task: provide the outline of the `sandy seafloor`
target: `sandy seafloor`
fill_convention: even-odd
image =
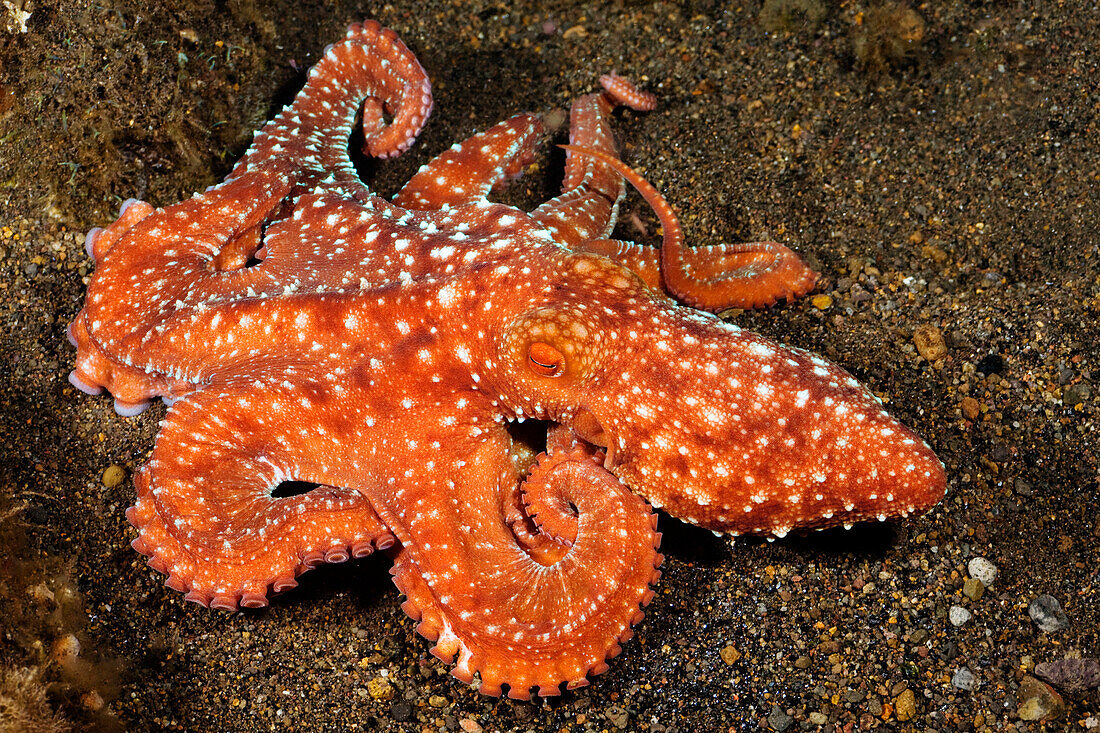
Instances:
[[[0,729],[27,730],[33,717],[47,731],[57,709],[75,730],[740,731],[763,730],[1088,730],[1100,727],[1100,690],[1038,684],[1036,664],[1100,656],[1100,507],[1096,426],[1100,404],[1100,231],[1100,9],[1092,2],[929,3],[876,10],[875,4],[794,2],[459,3],[426,13],[421,3],[114,2],[15,0],[0,8],[0,338],[0,538],[4,546],[0,580]],[[486,698],[451,677],[401,611],[383,556],[319,569],[265,610],[228,614],[186,603],[128,546],[135,534],[122,515],[133,500],[132,471],[149,456],[163,405],[133,420],[116,416],[108,399],[80,395],[65,379],[75,357],[63,331],[80,306],[91,265],[83,251],[83,231],[110,222],[121,201],[132,196],[165,206],[220,179],[246,147],[252,131],[290,99],[323,47],[366,15],[394,28],[417,53],[435,85],[436,112],[414,149],[397,161],[363,167],[374,188],[391,193],[434,153],[518,111],[560,108],[612,68],[660,95],[659,110],[615,118],[625,158],[670,198],[692,244],[777,238],[801,252],[824,276],[811,298],[731,318],[778,340],[820,353],[849,370],[934,447],[948,468],[949,494],[930,514],[895,525],[859,527],[776,541],[722,540],[664,517],[665,573],[634,639],[590,687],[543,702]],[[562,156],[549,153],[500,199],[530,207],[554,194]],[[655,219],[636,196],[629,197],[618,235],[656,243]],[[1042,594],[1056,598],[1065,616],[1043,632],[1027,610]],[[999,572],[988,589],[966,584],[973,558],[988,558]]]

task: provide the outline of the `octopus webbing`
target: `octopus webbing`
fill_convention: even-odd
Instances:
[[[687,247],[670,205],[618,157],[608,121],[614,108],[653,109],[657,100],[620,76],[604,76],[601,91],[573,101],[562,194],[529,212],[487,200],[492,187],[523,172],[547,135],[541,116],[522,113],[454,146],[422,168],[391,201],[373,193],[358,177],[347,149],[354,126],[361,125],[366,156],[395,157],[412,145],[433,107],[425,69],[393,32],[371,21],[351,25],[344,40],[327,48],[294,101],[257,133],[251,147],[222,183],[164,209],[128,200],[111,226],[89,232],[86,246],[97,267],[69,335],[79,351],[70,382],[91,395],[108,389],[120,415],[135,415],[157,396],[170,405],[150,459],[136,474],[137,500],[126,514],[138,533],[132,545],[189,600],[218,609],[259,608],[314,566],[387,550],[406,610],[456,677],[491,695],[553,695],[604,671],[642,617],[662,561],[655,508],[716,533],[768,535],[921,513],[942,498],[946,483],[942,465],[925,442],[885,412],[877,399],[845,371],[817,356],[740,329],[707,311],[768,304],[806,294],[818,278],[790,249],[775,243]],[[662,221],[660,248],[610,239],[626,180],[637,186]],[[510,425],[528,418],[546,423],[546,450],[525,448]]]

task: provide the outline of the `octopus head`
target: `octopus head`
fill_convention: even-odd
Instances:
[[[716,531],[782,535],[791,530],[832,526],[870,519],[886,520],[921,512],[938,502],[947,487],[943,466],[923,440],[886,413],[878,399],[842,369],[807,351],[778,344],[700,311],[676,305],[603,259],[578,256],[551,293],[507,324],[498,346],[508,385],[501,391],[518,414],[567,424],[580,439],[606,449],[605,464],[625,485],[675,516]]]

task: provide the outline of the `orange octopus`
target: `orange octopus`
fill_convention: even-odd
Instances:
[[[804,350],[781,346],[699,310],[768,304],[807,293],[817,278],[788,248],[772,243],[686,248],[671,208],[616,156],[607,118],[616,104],[651,110],[656,100],[618,76],[603,77],[604,91],[573,102],[563,194],[528,213],[486,200],[493,185],[524,170],[544,134],[539,116],[520,114],[450,149],[420,170],[391,202],[372,193],[358,178],[346,150],[352,127],[361,123],[367,155],[387,158],[409,148],[431,111],[430,81],[417,60],[393,32],[367,21],[327,50],[294,102],[265,127],[223,184],[163,209],[129,200],[114,223],[86,238],[97,268],[69,335],[79,350],[71,382],[88,393],[110,390],[121,415],[135,414],[157,395],[170,404],[151,458],[136,475],[138,499],[126,515],[139,532],[132,545],[189,600],[220,609],[265,606],[268,593],[288,591],[309,568],[386,549],[407,611],[438,657],[455,663],[453,674],[488,694],[549,695],[586,684],[628,640],[660,574],[656,508],[715,532],[769,534],[910,515],[935,505],[946,489],[943,466],[925,443],[884,411],[876,399],[843,370]],[[663,221],[661,249],[609,240],[626,178],[639,188]],[[548,422],[546,450],[534,460],[514,443],[508,424],[530,418]]]

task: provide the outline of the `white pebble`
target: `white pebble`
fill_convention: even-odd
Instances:
[[[962,690],[973,691],[979,686],[979,682],[975,675],[966,667],[961,667],[953,674],[951,682],[954,687]]]
[[[958,627],[966,623],[972,616],[971,612],[962,606],[952,605],[949,610],[949,620],[952,625]]]
[[[967,566],[970,577],[977,579],[987,588],[991,586],[995,581],[998,574],[998,570],[997,566],[987,559],[979,556],[970,560]]]

